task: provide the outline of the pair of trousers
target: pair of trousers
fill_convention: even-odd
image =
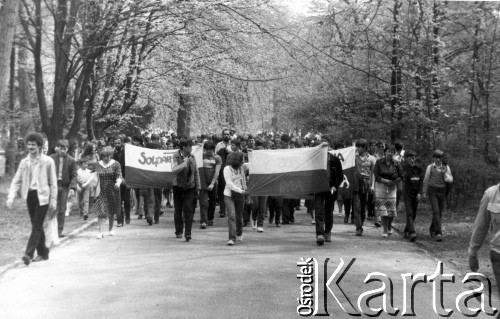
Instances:
[[[185,189],[175,186],[173,187],[174,205],[174,213],[175,235],[182,235],[183,231],[186,238],[191,237],[192,224],[194,215],[194,204],[197,194],[196,188]]]
[[[245,198],[243,194],[233,193],[231,197],[225,195],[224,198],[227,216],[228,218],[228,224],[229,240],[236,240],[236,236],[242,236],[243,228],[242,226],[243,222],[243,211],[245,204]]]
[[[246,224],[248,224],[252,215],[253,207],[253,203],[245,203],[243,213],[243,222]]]
[[[48,211],[49,205],[40,206],[38,198],[37,190],[29,190],[26,201],[32,227],[31,232],[26,249],[25,254],[32,258],[34,257],[34,253],[36,249],[38,255],[43,257],[47,257],[49,253],[49,249],[45,245],[45,235],[43,225],[46,215]]]
[[[412,193],[405,191],[404,194],[404,198],[406,214],[406,226],[404,232],[412,234],[415,233],[414,222],[416,218],[418,203],[417,197],[418,193]]]
[[[442,214],[446,197],[446,188],[438,188],[429,186],[428,191],[428,195],[432,210],[433,217],[432,218],[432,222],[429,230],[437,235],[442,235],[442,227],[441,222]]]
[[[375,217],[375,205],[374,196],[373,192],[369,192],[368,196],[367,209],[368,217]]]
[[[253,220],[257,220],[257,227],[263,227],[263,224],[265,213],[267,209],[267,196],[252,196],[252,218]]]
[[[130,188],[126,186],[123,182],[120,186],[120,194],[121,202],[123,202],[123,207],[120,203],[120,209],[118,213],[117,220],[118,224],[123,224],[124,220],[124,215],[127,220],[130,220]]]
[[[225,216],[226,212],[225,203],[225,198],[224,191],[226,183],[225,184],[225,179],[224,179],[222,170],[221,168],[220,176],[219,176],[217,192],[218,197],[219,209],[220,210],[219,212],[221,216]]]
[[[149,188],[148,191],[148,199],[153,200],[154,206],[154,221],[158,223],[160,215],[161,208],[162,192],[162,188]],[[150,217],[149,211],[149,207],[148,207],[145,213],[146,217]]]
[[[87,216],[88,216],[89,210],[90,190],[88,189],[82,189],[77,193],[79,206],[80,215]]]
[[[57,204],[56,210],[58,225],[58,235],[61,236],[63,231],[65,219],[65,214],[67,207],[69,188],[65,188],[58,185]]]
[[[497,288],[500,294],[500,253],[496,252],[497,251],[490,250],[490,258],[493,271],[497,285]],[[499,312],[496,318],[500,319],[500,312]]]
[[[330,233],[333,225],[333,217],[334,203],[336,199],[336,193],[331,195],[331,192],[323,192],[321,193],[316,193],[314,196],[315,216],[316,236],[323,235],[326,233]]]
[[[147,189],[135,188],[134,190],[136,198],[136,208],[137,212],[139,215],[143,215],[147,213],[149,216],[149,202]],[[143,207],[141,210],[141,197],[143,200]]]
[[[215,212],[217,194],[218,188],[216,183],[214,187],[211,191],[204,189],[200,190],[199,203],[200,201],[200,223],[206,223],[209,221],[213,221]]]
[[[269,209],[269,220],[271,221],[274,219],[276,225],[279,225],[281,222],[281,218],[283,202],[283,198],[278,196],[270,196],[268,197]]]
[[[282,222],[285,223],[293,222],[295,221],[294,217],[295,205],[295,199],[292,199],[284,198],[282,204]]]
[[[366,215],[366,209],[368,198],[368,193],[354,192],[353,195],[353,211],[356,228],[357,231],[362,231]]]

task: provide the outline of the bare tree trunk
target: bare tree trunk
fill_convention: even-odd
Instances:
[[[16,28],[16,23],[18,7],[18,0],[4,0],[4,6],[0,12],[0,104],[3,100],[3,92],[5,89],[8,78],[9,56],[11,55],[11,51]]]
[[[27,53],[25,48],[19,45],[18,50],[18,65],[19,99],[19,104],[23,117],[19,125],[20,136],[23,137],[32,129],[33,125],[33,111],[32,94],[30,86],[30,81],[27,69]]]
[[[6,164],[7,162],[6,173],[12,176],[15,174],[15,164],[16,142],[16,122],[14,117],[15,109],[15,81],[16,53],[15,46],[12,46],[11,50],[10,63],[10,69],[9,92],[9,109],[10,113],[9,126],[9,133],[10,133],[8,146],[6,152]]]
[[[399,48],[400,44],[399,37],[399,27],[400,29],[399,13],[402,3],[398,0],[394,0],[393,17],[393,32],[392,36],[393,42],[393,46],[391,64],[391,97],[390,101],[391,107],[391,118],[392,122],[391,133],[391,141],[394,142],[401,137],[401,129],[400,125],[401,115],[400,107],[401,103],[401,86],[402,88],[401,77],[400,52]]]
[[[190,85],[187,79],[184,85],[184,92],[179,92],[179,107],[177,117],[177,136],[183,136],[189,138],[190,134],[191,122],[191,113],[193,101],[193,97],[186,91],[188,90]]]

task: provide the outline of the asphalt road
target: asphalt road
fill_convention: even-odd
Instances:
[[[144,220],[132,220],[132,224],[116,229],[116,236],[96,239],[96,228],[92,227],[53,250],[48,261],[15,267],[0,277],[0,318],[243,318],[298,318],[297,309],[301,283],[297,276],[300,270],[296,263],[302,258],[315,257],[318,263],[318,296],[315,300],[320,314],[325,312],[322,286],[325,258],[331,258],[327,268],[327,279],[334,273],[342,258],[346,265],[356,259],[339,283],[347,298],[343,297],[336,288],[337,275],[330,286],[346,310],[350,301],[358,313],[358,296],[382,286],[380,282],[363,283],[369,273],[382,272],[393,282],[393,305],[400,310],[397,316],[402,318],[404,291],[402,273],[425,273],[429,279],[436,271],[437,262],[415,245],[405,241],[397,234],[388,239],[382,239],[380,229],[365,227],[364,237],[356,237],[353,225],[340,224],[342,218],[336,217],[331,243],[319,248],[315,243],[314,228],[304,210],[296,212],[296,224],[276,228],[265,222],[265,233],[257,233],[250,227],[244,229],[243,241],[231,247],[226,245],[228,235],[226,219],[216,217],[215,226],[201,231],[196,223],[191,243],[174,237],[172,209],[167,211],[158,225],[149,226]],[[418,284],[414,291],[415,318],[439,318],[433,309],[433,283]],[[444,283],[443,306],[453,310],[452,318],[465,318],[454,305],[457,295],[473,286],[461,283],[463,278],[457,275],[454,283]],[[352,318],[342,308],[331,293],[327,291],[326,311],[334,318]],[[390,310],[390,289],[387,285],[387,307],[378,318],[395,318],[386,313]],[[371,308],[383,308],[383,297],[376,297],[370,303]],[[454,273],[450,265],[444,265],[444,273]],[[493,318],[480,312],[478,318]],[[496,296],[492,305],[499,307]],[[478,305],[474,298],[469,307]]]

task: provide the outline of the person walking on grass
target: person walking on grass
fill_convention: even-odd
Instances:
[[[42,154],[42,150],[44,143],[43,137],[37,133],[32,133],[27,135],[26,140],[27,151],[29,155],[22,159],[11,183],[6,203],[8,209],[12,209],[14,200],[19,191],[22,197],[26,202],[32,227],[25,253],[22,259],[25,265],[29,265],[32,261],[37,262],[49,259],[49,250],[45,244],[45,236],[43,225],[45,218],[54,218],[57,201],[58,186],[55,162],[51,157]],[[37,251],[37,256],[33,259],[35,250]]]

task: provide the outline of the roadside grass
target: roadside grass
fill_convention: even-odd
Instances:
[[[21,258],[24,254],[31,230],[31,224],[25,201],[19,197],[15,200],[13,209],[9,211],[6,207],[6,201],[8,190],[10,184],[10,180],[1,180],[0,185],[0,268]],[[75,201],[70,214],[65,220],[64,234],[68,234],[81,226],[85,223],[79,215],[78,207]]]

